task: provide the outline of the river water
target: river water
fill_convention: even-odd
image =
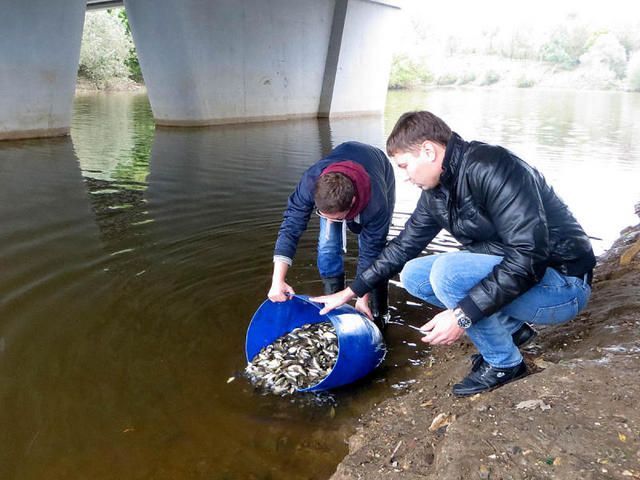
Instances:
[[[386,116],[324,121],[311,120],[191,129],[154,128],[147,96],[127,93],[82,95],[76,98],[70,138],[0,143],[0,479],[192,479],[262,479],[327,478],[348,449],[345,443],[359,415],[383,399],[409,388],[414,370],[436,361],[409,330],[391,326],[388,337],[390,352],[383,367],[370,378],[322,398],[293,400],[257,394],[239,374],[244,367],[243,338],[252,314],[265,297],[270,281],[272,249],[287,196],[304,170],[340,142],[353,139],[381,146],[400,113],[412,109],[429,109],[440,115],[464,138],[503,144],[541,170],[581,221],[601,254],[624,226],[635,222],[632,204],[640,199],[640,95],[615,92],[543,92],[534,90],[439,89],[422,92],[390,92]],[[314,222],[303,238],[289,280],[299,293],[320,293],[313,252],[318,225]],[[417,307],[398,287],[390,292],[395,317],[419,325],[430,313]],[[399,181],[398,211],[410,212],[419,192]],[[353,271],[356,244],[351,240],[348,263]]]

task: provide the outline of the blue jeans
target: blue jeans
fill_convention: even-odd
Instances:
[[[317,265],[321,278],[327,278],[340,276],[344,274],[343,250],[342,227],[342,222],[330,222],[321,217],[320,220],[320,230],[318,242],[318,248]]]
[[[498,368],[508,368],[518,365],[522,360],[522,356],[513,342],[511,335],[525,323],[548,325],[564,323],[572,319],[586,306],[592,289],[585,279],[562,275],[552,268],[547,268],[545,274],[539,283],[494,314],[484,318],[472,325],[466,332],[478,350],[489,364]],[[437,307],[452,309],[464,298],[471,289],[492,271],[493,267],[501,262],[503,257],[465,252],[455,252],[417,258],[407,263],[400,275],[403,286],[409,293]]]

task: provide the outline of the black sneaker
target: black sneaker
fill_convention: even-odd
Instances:
[[[532,342],[538,334],[538,332],[528,324],[524,323],[519,329],[512,334],[512,338],[514,343],[518,348],[522,348]],[[478,353],[471,355],[472,372],[479,367],[483,360],[482,355]]]
[[[489,391],[515,380],[525,376],[528,372],[524,361],[514,367],[508,368],[494,368],[482,359],[480,366],[473,370],[459,383],[454,385],[452,389],[453,394],[460,397],[468,396],[483,392]]]

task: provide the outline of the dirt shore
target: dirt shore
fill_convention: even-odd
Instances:
[[[640,224],[625,229],[609,251],[598,259],[590,304],[578,318],[566,325],[541,329],[535,345],[526,349],[525,357],[533,373],[527,377],[486,394],[460,399],[453,397],[450,391],[452,384],[465,376],[469,368],[469,356],[476,351],[469,343],[435,349],[437,364],[421,371],[412,389],[406,395],[386,400],[362,418],[356,433],[349,439],[349,453],[338,466],[332,480],[373,479],[577,479],[640,479],[640,352]]]

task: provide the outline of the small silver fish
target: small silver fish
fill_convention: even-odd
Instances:
[[[307,388],[318,383],[331,372],[336,361],[339,349],[335,330],[330,321],[312,324],[307,324],[293,330],[262,349],[246,367],[245,372],[251,381],[257,387],[278,395],[294,394],[298,389]]]

